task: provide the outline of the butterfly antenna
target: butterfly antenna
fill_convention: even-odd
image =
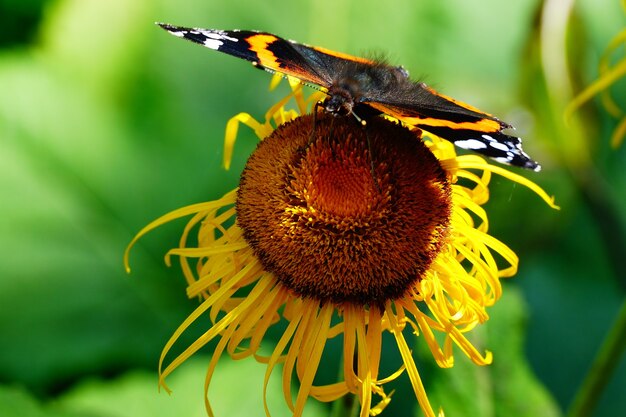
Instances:
[[[357,122],[363,126],[366,126],[366,120],[365,120],[357,115],[354,111],[355,110],[350,110],[351,115],[357,120]]]

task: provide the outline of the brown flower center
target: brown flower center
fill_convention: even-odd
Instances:
[[[439,252],[449,223],[451,199],[450,185],[438,161],[415,133],[397,124],[381,118],[372,118],[364,128],[350,117],[335,117],[320,113],[314,126],[311,114],[281,126],[260,144],[248,161],[242,174],[237,202],[238,223],[244,232],[244,236],[266,270],[274,273],[278,280],[298,295],[338,304],[346,302],[381,305],[387,300],[400,297],[421,278]]]

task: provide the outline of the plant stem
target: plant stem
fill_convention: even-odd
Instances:
[[[587,375],[568,410],[567,417],[584,417],[589,416],[597,404],[605,387],[611,379],[611,377],[619,362],[621,357],[626,349],[626,298],[625,298],[615,321],[601,347]]]

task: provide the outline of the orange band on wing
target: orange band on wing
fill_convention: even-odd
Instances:
[[[463,129],[474,130],[487,133],[499,132],[502,128],[499,122],[488,119],[481,119],[475,122],[457,122],[449,121],[444,119],[432,118],[408,117],[404,117],[400,115],[395,115],[391,114],[406,123],[412,125],[442,127],[448,127],[454,129]]]
[[[356,62],[367,64],[376,64],[376,62],[365,58],[358,57],[343,53],[334,51],[321,47],[316,46],[311,48],[319,52],[338,58]]]
[[[442,127],[448,127],[454,129],[465,129],[488,133],[500,132],[503,129],[500,121],[484,118],[471,122],[456,122],[440,118],[424,117],[403,114],[400,109],[394,107],[390,107],[380,103],[368,102],[367,104],[372,107],[407,124],[419,127],[425,126]]]
[[[246,38],[246,42],[250,45],[250,50],[256,53],[260,64],[265,67],[276,70],[280,69],[280,64],[276,56],[268,48],[268,46],[279,39],[275,36],[267,34],[257,34]]]

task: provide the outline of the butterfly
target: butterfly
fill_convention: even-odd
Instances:
[[[246,30],[222,30],[180,27],[162,23],[156,23],[173,35],[251,62],[256,67],[267,71],[297,78],[305,84],[322,90],[328,95],[320,105],[325,111],[335,115],[352,115],[360,121],[381,114],[389,115],[407,124],[452,142],[457,146],[489,157],[501,163],[537,171],[542,167],[523,151],[520,138],[503,133],[510,125],[472,106],[439,93],[422,82],[412,81],[404,68],[378,61],[329,50],[325,48],[307,45],[284,39],[270,33]]]

